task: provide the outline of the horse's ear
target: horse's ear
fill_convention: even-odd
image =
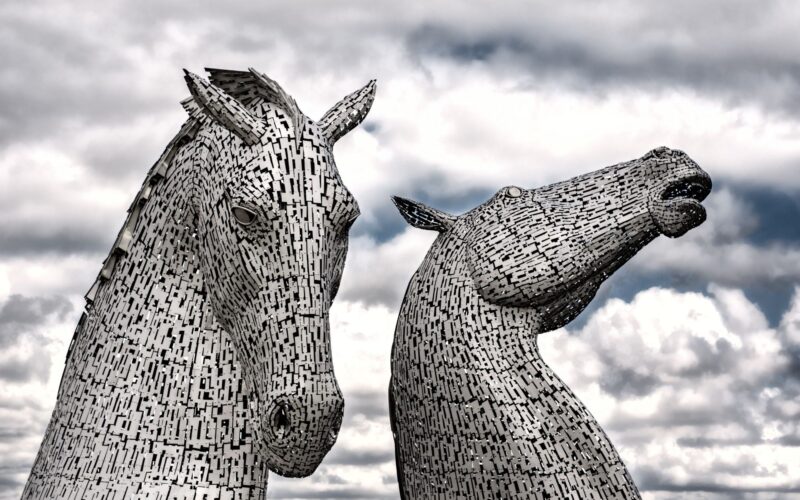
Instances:
[[[396,196],[392,196],[392,200],[405,220],[414,227],[427,230],[435,230],[439,232],[444,232],[450,229],[457,218],[451,215],[418,202]]]
[[[376,84],[375,80],[371,80],[367,85],[345,97],[325,113],[317,123],[321,130],[323,135],[331,146],[339,139],[360,123],[366,116],[370,109],[375,97]]]
[[[266,126],[264,122],[251,114],[241,103],[217,87],[211,84],[200,77],[184,69],[186,83],[196,103],[207,115],[239,137],[248,145],[253,145],[260,142],[262,137],[266,131]]]

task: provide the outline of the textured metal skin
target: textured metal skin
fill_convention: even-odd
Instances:
[[[409,224],[441,232],[409,284],[398,319],[393,347],[390,404],[401,496],[406,499],[550,498],[555,499],[637,499],[641,497],[617,451],[586,408],[540,357],[536,336],[567,324],[588,304],[603,281],[659,234],[677,237],[706,220],[701,202],[712,186],[709,177],[685,153],[660,147],[641,158],[538,189],[503,188],[487,202],[458,218],[409,200],[394,199]]]
[[[87,306],[70,345],[56,406],[22,497],[26,499],[161,498],[264,498],[269,470],[288,476],[311,475],[337,438],[344,406],[331,361],[328,313],[344,267],[350,225],[358,214],[357,203],[341,181],[331,152],[336,139],[300,112],[293,100],[273,81],[255,72],[210,70],[211,83],[187,72],[186,79],[193,98],[182,103],[191,116],[149,173],[94,287],[87,293]],[[333,114],[348,110],[352,129],[354,112],[363,119],[375,95],[372,82],[347,98],[359,108],[333,107]],[[325,114],[325,124],[338,119]]]

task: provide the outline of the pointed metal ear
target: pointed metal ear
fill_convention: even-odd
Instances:
[[[321,130],[323,135],[331,146],[339,139],[360,123],[366,116],[370,109],[375,97],[376,81],[372,79],[367,85],[345,97],[330,109],[324,115],[317,123]]]
[[[439,232],[444,232],[450,229],[456,220],[456,217],[418,202],[400,197],[396,196],[392,196],[392,200],[405,220],[411,225],[418,228],[428,230],[435,230]]]
[[[251,114],[246,108],[235,99],[217,87],[211,84],[195,74],[184,69],[186,83],[195,101],[203,110],[209,116],[236,135],[249,146],[259,143],[267,128],[264,122]]]

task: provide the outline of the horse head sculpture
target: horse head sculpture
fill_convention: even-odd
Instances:
[[[311,475],[336,440],[343,414],[343,399],[332,367],[328,313],[341,279],[348,243],[348,230],[359,213],[357,203],[340,178],[332,153],[335,142],[364,119],[374,99],[374,81],[341,100],[316,122],[303,115],[293,98],[275,82],[260,72],[209,69],[210,82],[188,71],[184,76],[192,96],[182,103],[190,117],[148,174],[95,284],[86,295],[87,306],[70,345],[56,406],[22,498],[146,497],[151,498],[263,498],[269,469],[287,477]]]
[[[540,358],[535,336],[565,326],[586,307],[603,281],[658,235],[677,237],[704,222],[706,214],[701,202],[711,190],[710,177],[683,152],[660,147],[639,158],[544,187],[528,190],[513,186],[502,189],[487,202],[461,216],[454,216],[416,202],[395,197],[395,204],[411,226],[441,232],[410,284],[399,315],[393,350],[390,395],[400,483],[404,498],[489,498],[549,493],[558,498],[638,498],[638,492],[609,440],[582,404]]]
[[[336,440],[343,412],[343,399],[335,378],[331,359],[328,311],[339,285],[348,245],[348,230],[359,214],[358,204],[340,179],[331,150],[335,141],[364,118],[374,96],[374,81],[348,97],[316,123],[301,113],[294,101],[273,81],[258,72],[241,73],[210,71],[219,88],[187,72],[186,79],[195,101],[210,118],[195,138],[206,146],[194,156],[197,183],[193,191],[193,207],[196,212],[201,266],[209,286],[209,298],[220,324],[229,332],[241,360],[244,376],[261,401],[260,417],[267,462],[273,471],[290,476],[304,476],[313,471]],[[232,97],[241,86],[265,93],[244,105]]]

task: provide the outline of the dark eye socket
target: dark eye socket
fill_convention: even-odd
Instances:
[[[242,225],[247,226],[255,222],[256,218],[256,213],[252,210],[248,208],[240,206],[232,206],[232,213],[235,219]]]

